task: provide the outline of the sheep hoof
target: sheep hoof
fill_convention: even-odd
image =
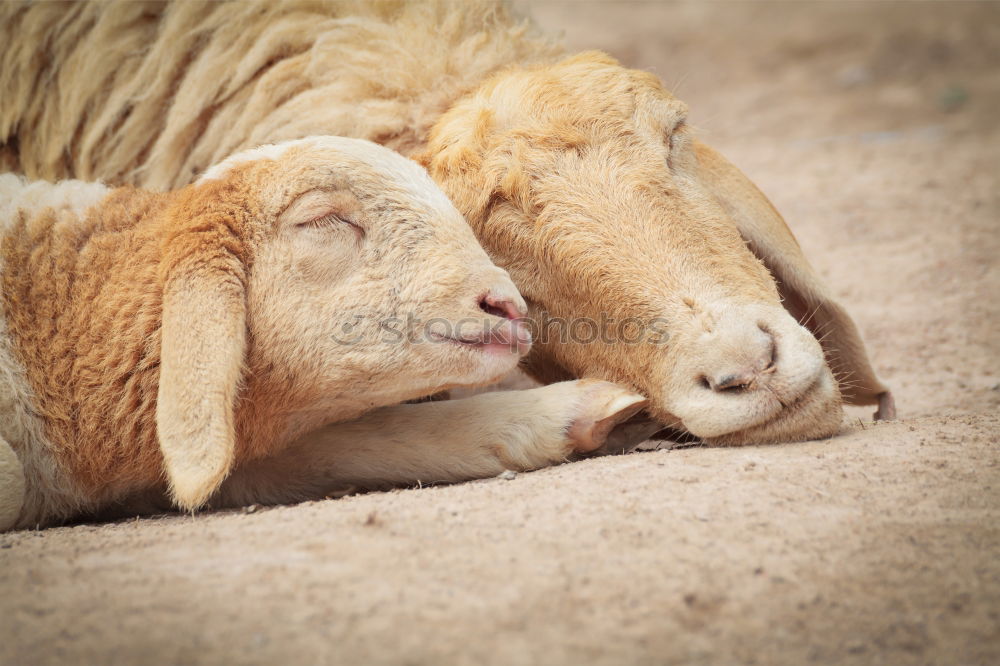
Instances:
[[[629,419],[647,406],[648,402],[644,397],[620,386],[604,381],[585,381],[581,383],[585,391],[577,407],[577,413],[567,430],[567,435],[571,442],[575,453],[593,453],[605,446],[614,428]]]
[[[603,446],[587,455],[608,455],[629,453],[635,451],[642,443],[647,441],[666,429],[662,423],[654,420],[644,413],[639,413],[614,427],[609,434]],[[656,448],[667,448],[657,444]]]
[[[878,408],[872,417],[877,421],[888,421],[896,419],[896,411],[894,399],[891,391],[886,391],[878,395]]]

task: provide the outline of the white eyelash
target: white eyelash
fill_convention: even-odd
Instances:
[[[357,227],[354,223],[343,219],[333,213],[302,223],[298,226],[305,226],[317,228],[325,228],[343,225],[347,225]]]

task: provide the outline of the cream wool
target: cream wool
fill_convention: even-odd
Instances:
[[[653,417],[715,443],[757,443],[827,436],[839,430],[842,402],[879,405],[878,416],[892,418],[892,396],[873,371],[855,325],[810,266],[787,226],[765,197],[733,165],[699,141],[686,121],[688,112],[653,75],[624,68],[601,53],[567,56],[502,2],[270,2],[137,4],[3,5],[0,10],[7,47],[1,55],[0,85],[10,92],[0,113],[4,160],[33,177],[77,176],[163,189],[191,182],[208,165],[237,148],[324,132],[368,138],[419,159],[458,207],[493,260],[509,271],[536,315],[550,314],[570,320],[666,321],[669,345],[553,343],[536,345],[523,366],[542,381],[593,376],[622,383],[650,397]]]
[[[368,141],[314,136],[238,155],[213,169],[199,183],[166,193],[79,183],[30,183],[8,175],[0,180],[9,202],[0,242],[0,529],[50,524],[80,516],[132,514],[173,505],[182,509],[307,499],[348,483],[375,485],[400,478],[449,481],[548,464],[603,446],[612,426],[646,405],[641,397],[607,382],[575,381],[509,397],[503,394],[449,404],[449,419],[467,419],[474,435],[453,426],[444,433],[435,404],[396,405],[441,388],[489,383],[513,368],[530,345],[516,318],[526,307],[506,273],[491,263],[464,221],[419,165]],[[407,338],[388,345],[379,335],[382,321],[409,314],[440,323],[466,321],[460,338],[441,328],[439,339]],[[357,340],[345,345],[336,337],[345,321],[354,322]],[[386,439],[406,441],[405,451],[373,446]],[[367,428],[354,420],[371,413]]]

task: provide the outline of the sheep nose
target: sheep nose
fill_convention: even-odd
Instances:
[[[480,298],[479,305],[481,310],[489,314],[506,319],[517,319],[523,317],[528,313],[525,305],[521,299],[505,293],[492,290]]]
[[[728,345],[730,353],[723,356],[711,371],[703,374],[702,382],[714,392],[735,392],[755,388],[762,377],[772,374],[775,370],[774,360],[775,342],[771,334],[759,327],[755,332],[735,345]]]

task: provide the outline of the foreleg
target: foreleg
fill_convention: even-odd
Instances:
[[[614,426],[626,420],[647,405],[642,397],[607,381],[579,380],[526,390],[483,394],[460,400],[396,405],[375,410],[355,421],[329,425],[302,438],[279,454],[238,466],[210,502],[213,508],[295,502],[318,498],[346,489],[376,489],[422,483],[456,482],[494,476],[506,470],[525,471],[563,462],[573,455],[597,451],[605,445]]]

